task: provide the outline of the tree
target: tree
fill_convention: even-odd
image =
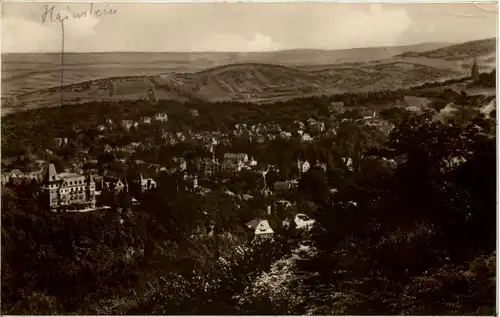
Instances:
[[[313,237],[319,252],[311,261],[304,261],[302,270],[319,273],[319,277],[311,277],[309,283],[325,288],[334,285],[339,297],[345,296],[345,300],[336,300],[334,306],[329,306],[327,313],[346,313],[355,314],[368,311],[373,314],[396,314],[411,312],[422,314],[439,311],[446,313],[461,311],[475,312],[478,306],[472,302],[484,302],[483,311],[492,311],[492,297],[482,291],[491,288],[493,282],[482,275],[486,284],[471,296],[469,290],[474,283],[467,279],[462,266],[485,254],[491,256],[495,249],[494,162],[494,135],[480,132],[474,123],[466,127],[462,124],[446,125],[432,121],[432,112],[410,118],[397,127],[387,145],[395,150],[400,162],[394,171],[380,169],[376,160],[354,172],[353,181],[350,186],[344,186],[332,198],[331,204],[322,204],[315,216],[316,221]],[[450,292],[434,285],[445,285],[453,282],[456,298],[447,297],[447,305],[427,301],[423,296],[436,296],[441,298]],[[316,295],[312,300],[315,306],[327,305],[328,299]],[[411,297],[399,297],[401,287],[409,292],[404,294]],[[476,123],[485,126],[489,125],[477,118]],[[466,162],[456,161],[456,157],[464,157]],[[409,303],[402,298],[414,298]],[[430,283],[430,273],[435,280]],[[315,185],[309,183],[304,189]],[[465,238],[463,232],[471,233]],[[318,176],[316,183],[322,183]],[[474,174],[478,179],[470,178]]]
[[[57,173],[61,173],[64,172],[64,165],[63,161],[60,157],[56,156],[52,158],[51,158],[49,162],[55,166]]]
[[[300,193],[309,199],[319,204],[323,204],[328,201],[329,191],[326,175],[321,169],[317,168],[311,168],[302,176],[299,182],[298,188]]]

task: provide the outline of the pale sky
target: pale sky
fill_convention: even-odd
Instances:
[[[89,11],[90,3],[55,3],[54,16],[59,12],[63,15],[70,14],[69,20],[64,21],[65,39],[65,52],[140,51],[160,52],[167,51],[265,51],[303,48],[322,49],[340,49],[358,47],[403,45],[427,42],[456,42],[495,37],[498,17],[496,4],[481,3],[479,7],[469,4],[344,4],[337,4],[217,3],[112,3],[97,3],[93,5],[94,10],[116,10],[115,15],[89,16],[78,20],[73,18],[72,13]],[[4,3],[2,5],[2,52],[59,52],[61,48],[61,24],[57,22],[41,21],[45,3]]]

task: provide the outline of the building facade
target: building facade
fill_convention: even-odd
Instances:
[[[41,186],[41,198],[46,206],[52,211],[55,211],[63,209],[71,209],[72,207],[77,205],[84,208],[95,208],[96,201],[95,194],[95,183],[90,173],[88,177],[84,175],[80,175],[69,173],[57,173],[54,164],[49,164]]]

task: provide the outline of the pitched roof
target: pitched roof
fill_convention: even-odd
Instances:
[[[58,179],[56,169],[54,164],[51,163],[49,164],[43,179],[44,182],[49,182],[53,180]]]
[[[255,230],[255,234],[257,235],[264,234],[273,234],[274,232],[272,228],[270,226],[268,221],[266,220],[261,220]]]
[[[258,226],[260,222],[260,219],[254,219],[246,223],[246,226],[250,229],[255,230]]]

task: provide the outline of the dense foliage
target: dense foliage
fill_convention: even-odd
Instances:
[[[342,189],[327,203],[323,203],[315,218],[320,222],[314,237],[319,253],[303,264],[307,270],[319,273],[307,281],[314,294],[308,301],[314,302],[315,314],[492,314],[495,306],[496,216],[495,208],[496,166],[494,127],[491,122],[480,119],[466,125],[448,125],[431,121],[428,114],[409,118],[394,131],[387,145],[400,163],[395,169],[377,169],[375,174],[368,164],[353,176],[353,184]],[[319,285],[330,288],[330,292],[316,293]]]

